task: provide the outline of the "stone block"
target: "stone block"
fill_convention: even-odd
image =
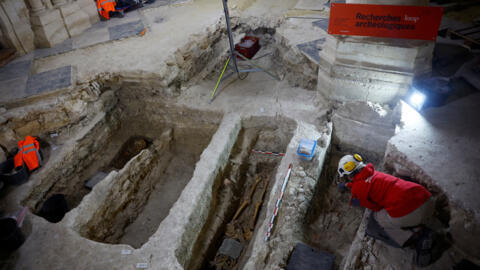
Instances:
[[[90,7],[90,6],[82,10],[89,16],[89,18],[91,25],[92,25],[99,22],[100,20],[100,18],[97,10],[96,7]]]
[[[80,11],[80,7],[77,2],[74,2],[70,3],[60,6],[58,9],[64,18],[72,14],[77,13]]]
[[[335,78],[324,76],[319,76],[318,84],[323,88],[318,90],[323,91],[327,89],[326,94],[332,99],[340,101],[352,101],[356,100],[365,101],[369,101],[381,103],[395,103],[400,97],[405,95],[408,91],[410,85],[394,83],[385,81],[370,81],[372,82],[346,79],[342,78]]]
[[[92,25],[96,23],[100,20],[97,9],[95,1],[87,0],[78,0],[77,2],[80,7],[81,10],[86,13],[89,17],[90,22]]]
[[[45,26],[34,26],[33,28],[35,35],[35,43],[37,47],[44,48],[52,47],[64,41],[69,38],[69,37],[62,19],[61,21],[56,21],[49,24]]]
[[[355,81],[367,83],[375,83],[376,81],[385,82],[395,83],[400,84],[411,84],[412,82],[413,74],[406,72],[399,72],[384,70],[377,68],[368,68],[360,66],[353,65],[335,64],[331,69],[331,73],[333,77],[337,78],[354,80]]]
[[[15,26],[15,34],[18,39],[22,45],[22,48],[25,53],[27,53],[31,52],[35,50],[34,39],[34,34],[29,24],[21,24]]]
[[[44,12],[31,16],[31,21],[32,25],[37,26],[45,26],[52,23],[62,21],[62,16],[59,10],[57,9],[51,9],[53,10],[48,10]]]
[[[410,48],[385,45],[386,44],[366,43],[362,43],[346,41],[341,41],[338,45],[336,54],[337,58],[337,61],[363,63],[364,65],[377,66],[387,66],[394,70],[404,70],[408,71],[413,70],[415,59],[417,55],[417,48]]]
[[[332,118],[334,130],[334,140],[342,149],[342,151],[357,151],[364,155],[368,160],[376,163],[382,159],[389,139],[395,134],[395,126],[399,121],[399,116],[393,111],[387,111],[366,102],[349,102],[339,108],[335,113]],[[360,137],[358,134],[362,134]]]
[[[64,14],[64,22],[70,37],[72,37],[78,35],[82,33],[86,30],[91,27],[89,16],[85,13],[81,11],[79,11],[66,16]]]
[[[28,79],[26,92],[30,95],[35,95],[44,93],[68,87],[72,85],[72,67],[70,66],[63,67],[48,71],[33,75]]]
[[[237,259],[240,255],[243,248],[242,244],[234,239],[226,238],[222,243],[222,244],[219,249],[218,253],[224,255],[228,256],[234,259]]]

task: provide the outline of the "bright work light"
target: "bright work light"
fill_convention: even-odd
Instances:
[[[413,90],[409,96],[407,98],[407,103],[417,110],[421,110],[424,104],[426,99],[426,95],[415,89],[413,89]]]

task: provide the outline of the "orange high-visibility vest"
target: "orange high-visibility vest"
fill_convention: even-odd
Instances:
[[[23,141],[19,141],[18,144],[19,149],[17,153],[14,158],[14,162],[15,168],[20,167],[25,163],[29,170],[32,171],[42,165],[42,160],[39,151],[39,144],[35,137],[30,136],[26,136],[26,137]]]
[[[110,11],[114,12],[115,11],[116,1],[114,0],[97,0],[97,9],[101,16],[102,16],[106,19],[109,20],[109,13]]]

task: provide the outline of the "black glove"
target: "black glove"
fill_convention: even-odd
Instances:
[[[352,206],[356,206],[356,207],[360,206],[360,200],[356,198],[353,198],[351,202],[352,204]]]
[[[348,191],[348,189],[346,185],[344,184],[346,183],[340,183],[338,184],[337,185],[337,189],[340,193],[344,193],[344,192]]]

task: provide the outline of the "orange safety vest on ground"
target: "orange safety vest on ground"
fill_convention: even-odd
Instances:
[[[110,11],[114,12],[115,11],[116,1],[114,0],[97,0],[97,9],[101,16],[102,16],[106,19],[109,20],[109,13]]]
[[[26,136],[26,137],[23,141],[19,141],[18,144],[19,149],[17,153],[14,158],[14,162],[15,168],[20,167],[25,163],[29,170],[32,171],[42,165],[42,160],[39,151],[39,142],[34,137],[30,136]]]

